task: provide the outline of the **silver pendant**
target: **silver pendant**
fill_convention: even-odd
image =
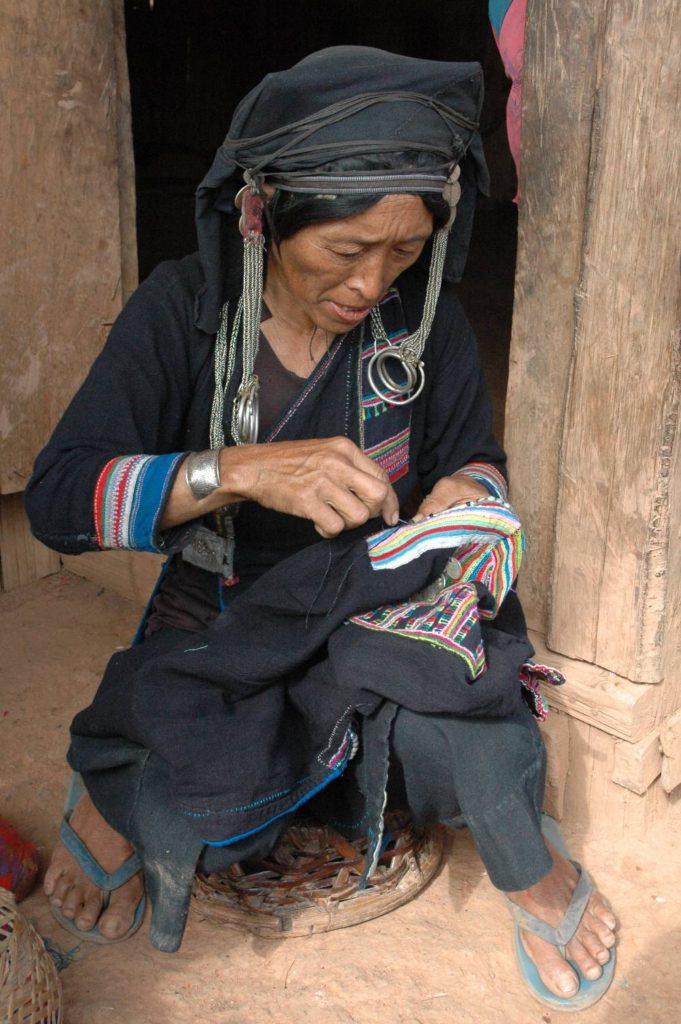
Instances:
[[[391,346],[374,354],[368,365],[367,372],[368,381],[373,391],[380,399],[393,406],[410,404],[422,393],[425,383],[424,363],[420,360],[416,361],[408,355],[404,355],[400,346]],[[390,374],[386,364],[391,358],[400,364],[406,378],[403,383],[396,381]],[[378,377],[380,384],[384,390],[379,387],[375,379],[374,374]],[[391,397],[385,392],[392,392],[399,397]]]

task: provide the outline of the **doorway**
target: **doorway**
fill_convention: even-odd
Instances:
[[[211,0],[125,0],[126,26],[136,172],[137,226],[140,280],[161,260],[181,257],[194,250],[193,195],[226,132],[237,101],[269,72],[284,69],[316,49],[339,44],[367,45],[422,58],[457,61],[478,60],[484,68],[486,88],[481,133],[492,180],[491,197],[480,197],[466,272],[459,288],[461,300],[478,337],[484,369],[492,395],[497,436],[502,436],[510,340],[517,230],[514,168],[506,140],[505,107],[509,87],[494,41],[484,0],[371,0],[286,0],[250,0],[246,4]]]

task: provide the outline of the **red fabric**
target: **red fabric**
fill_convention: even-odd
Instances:
[[[34,844],[22,838],[11,824],[4,819],[0,818],[0,886],[14,893],[18,902],[30,893],[38,871],[38,854]]]

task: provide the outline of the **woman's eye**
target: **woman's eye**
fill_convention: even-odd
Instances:
[[[349,259],[355,258],[361,254],[361,250],[352,251],[348,251],[332,250],[335,255],[342,258]]]

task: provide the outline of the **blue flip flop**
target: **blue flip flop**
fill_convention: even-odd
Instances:
[[[93,856],[83,841],[71,827],[70,820],[72,810],[84,789],[77,776],[73,783],[67,800],[66,811],[60,827],[60,837],[65,846],[91,881],[102,891],[102,912],[108,907],[112,892],[119,888],[143,868],[138,854],[133,853],[120,868],[111,873],[106,872]],[[82,940],[96,943],[105,944],[123,941],[135,933],[141,925],[145,912],[146,900],[143,894],[136,909],[132,925],[125,934],[115,939],[108,938],[99,929],[98,925],[87,931],[77,928],[73,920],[65,916],[61,910],[50,902],[50,910],[60,925]]]
[[[614,946],[610,951],[610,958],[602,968],[602,975],[593,981],[585,977],[573,960],[568,960],[579,980],[579,990],[571,997],[562,997],[554,994],[544,985],[534,964],[529,958],[522,940],[521,929],[526,929],[558,947],[565,958],[565,948],[578,928],[593,890],[593,884],[588,874],[579,863],[571,859],[557,822],[546,815],[542,815],[542,833],[557,850],[573,864],[579,875],[579,879],[568,908],[559,926],[555,929],[509,900],[511,911],[516,922],[515,935],[516,952],[521,972],[533,996],[542,1003],[557,1011],[576,1011],[585,1009],[593,1005],[606,993],[612,982],[615,970],[616,956]]]

